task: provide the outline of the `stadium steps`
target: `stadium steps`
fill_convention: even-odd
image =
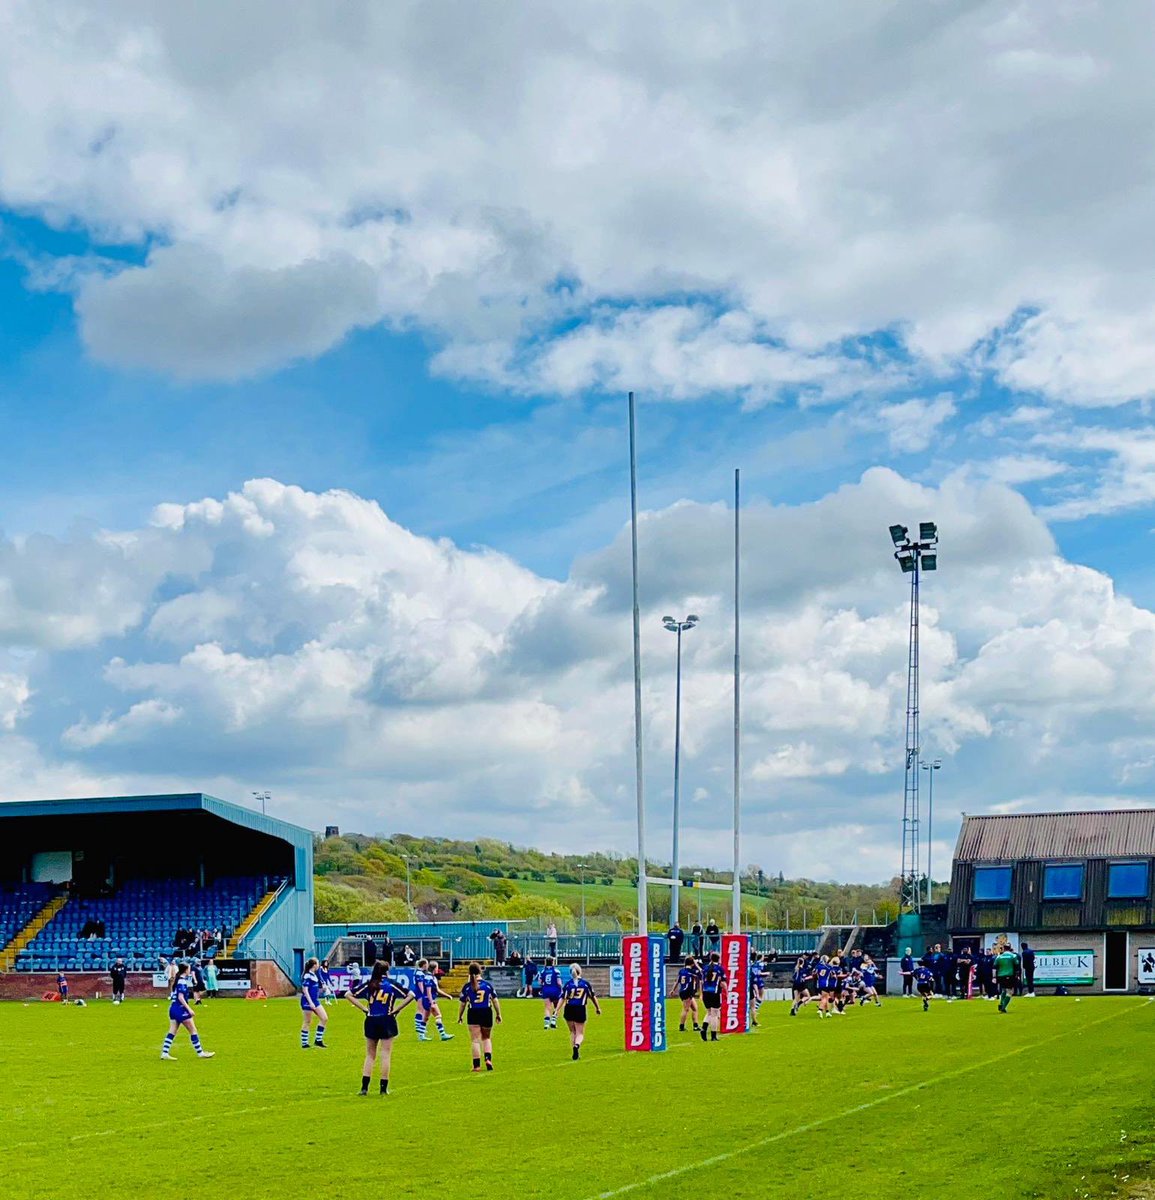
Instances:
[[[224,957],[236,955],[237,950],[259,921],[272,906],[277,899],[284,887],[283,883],[271,889],[258,901],[256,905],[236,929],[233,938],[225,940]]]
[[[0,971],[11,971],[15,965],[18,953],[27,947],[33,940],[64,907],[68,901],[68,895],[61,894],[53,898],[23,929],[19,931],[10,943],[0,951]]]
[[[443,975],[440,981],[441,989],[455,996],[459,996],[469,979],[467,967],[455,967]]]

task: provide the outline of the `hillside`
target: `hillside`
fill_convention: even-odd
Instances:
[[[561,856],[490,839],[463,841],[396,834],[386,839],[350,834],[318,841],[315,856],[317,921],[324,922],[415,919],[422,920],[554,919],[562,927],[576,923],[584,903],[587,926],[592,929],[631,928],[636,922],[636,860],[608,852]],[[789,880],[750,864],[742,876],[744,923],[765,928],[787,928],[849,919],[857,911],[862,921],[891,919],[896,913],[894,882],[871,885]],[[699,900],[703,916],[729,911],[729,896],[715,891],[684,889],[682,903],[683,922],[688,926],[697,917]],[[669,896],[665,888],[650,888],[649,902],[652,919],[659,924],[668,916]],[[683,870],[683,880],[700,873],[703,881],[729,883],[729,874],[689,864]],[[406,857],[408,862],[412,911],[406,904]]]

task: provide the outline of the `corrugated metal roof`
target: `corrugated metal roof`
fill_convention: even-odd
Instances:
[[[1055,812],[1049,813],[969,816],[964,818],[955,854],[958,861],[1003,861],[1024,859],[1155,856],[1155,808],[1139,809]]]
[[[99,814],[168,811],[205,811],[236,824],[283,840],[301,849],[312,848],[312,835],[309,830],[203,793],[52,799],[48,800],[0,802],[0,819],[7,817],[61,817]]]

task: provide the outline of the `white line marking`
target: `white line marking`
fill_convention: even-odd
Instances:
[[[845,1110],[757,1140],[688,1165],[680,1166],[619,1187],[598,1193],[587,1200],[609,1200],[717,1165],[799,1135],[811,1132],[822,1127],[975,1071],[986,1068],[1009,1058],[1114,1019],[1153,1003],[1155,999],[1148,999],[1144,1004],[1131,1006],[1073,1029],[1063,1030],[1038,1042],[1018,1047],[979,1063],[973,1063],[916,1083]]]

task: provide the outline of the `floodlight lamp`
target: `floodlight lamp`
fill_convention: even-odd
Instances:
[[[692,625],[697,624],[699,620],[698,616],[694,614],[691,614],[686,617],[685,625]]]
[[[933,522],[921,522],[919,527],[920,531],[919,535],[921,541],[937,541],[937,525]]]
[[[912,573],[915,569],[915,560],[914,555],[910,553],[897,555],[898,562],[903,573]]]
[[[937,554],[924,553],[922,556],[922,564],[924,569],[928,571],[932,571],[937,569]]]
[[[889,531],[893,542],[896,546],[901,546],[906,539],[909,529],[905,526],[896,524],[889,527]]]
[[[664,625],[671,625],[676,624],[675,620],[672,616],[666,615],[661,618]]]

